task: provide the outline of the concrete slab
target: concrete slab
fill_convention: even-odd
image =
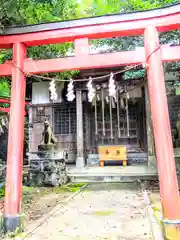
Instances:
[[[140,180],[148,180],[157,179],[158,175],[157,174],[157,169],[153,167],[150,167],[146,165],[141,165],[137,165],[124,167],[122,166],[106,166],[108,167],[90,166],[92,167],[86,166],[87,167],[81,169],[77,169],[77,168],[72,166],[67,168],[69,179],[73,182],[135,182],[139,179]]]
[[[107,166],[103,167],[95,166],[90,166],[80,169],[78,169],[74,166],[68,166],[67,169],[68,176],[78,176],[82,175],[95,176],[102,176],[106,175],[119,176],[156,176],[157,174],[157,169],[154,167],[150,167],[147,165],[142,165],[138,164],[138,165],[124,167],[122,166]]]

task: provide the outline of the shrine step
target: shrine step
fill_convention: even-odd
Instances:
[[[115,183],[120,182],[124,183],[131,182],[135,182],[139,180],[144,181],[156,180],[159,178],[156,175],[154,176],[121,176],[69,176],[70,181],[74,183],[85,183],[102,182],[110,182]]]
[[[67,173],[69,177],[72,182],[133,182],[138,180],[152,180],[157,179],[157,172],[156,168],[149,167],[146,165],[139,165],[139,164],[135,166],[130,166],[124,167],[120,166],[90,167],[86,167],[83,169],[69,168]]]

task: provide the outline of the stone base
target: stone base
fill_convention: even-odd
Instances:
[[[20,216],[6,216],[5,218],[4,216],[3,226],[5,233],[9,233],[8,232],[12,233],[16,231],[17,231],[17,228],[20,232],[22,230],[21,227],[21,221]]]
[[[180,224],[174,224],[176,223],[172,224],[165,224],[164,222],[164,231],[165,239],[168,240],[179,240],[180,238]]]
[[[30,167],[28,173],[28,181],[29,185],[41,186],[46,185],[59,186],[67,183],[68,179],[67,175],[66,168],[65,160],[61,158],[49,158],[45,159],[35,159],[30,161]]]
[[[56,151],[58,147],[57,144],[42,144],[38,145],[38,151],[45,151],[49,152]]]
[[[157,167],[156,162],[156,156],[154,155],[150,156],[149,154],[148,159],[148,166],[151,167],[152,166],[153,167]],[[176,164],[180,164],[180,148],[174,148],[174,155],[176,162]]]
[[[86,176],[74,176],[70,177],[70,179],[72,183],[102,183],[106,182],[119,183],[126,183],[137,182],[139,180],[143,181],[158,180],[158,177],[156,176],[122,176],[88,176],[84,175]]]
[[[71,181],[74,182],[126,182],[137,181],[137,179],[146,180],[158,180],[157,169],[153,168],[150,168],[146,165],[135,165],[133,166],[129,166],[125,167],[119,166],[114,166],[98,167],[100,166],[94,167],[87,166],[84,168],[79,169],[76,167],[69,167],[67,170],[67,174]]]
[[[81,168],[81,169],[85,167],[85,161],[84,157],[77,157],[76,160],[76,168]]]
[[[148,167],[156,167],[156,156],[148,156]]]

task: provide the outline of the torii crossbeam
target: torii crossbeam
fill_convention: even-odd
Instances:
[[[13,48],[13,60],[0,65],[0,76],[12,76],[11,104],[9,133],[6,184],[5,204],[4,213],[4,221],[6,230],[13,231],[20,225],[20,218],[22,187],[23,142],[24,140],[24,114],[25,100],[26,74],[36,74],[48,72],[58,72],[67,70],[97,68],[137,64],[147,62],[147,71],[150,102],[155,143],[158,170],[160,186],[160,190],[164,221],[166,225],[166,229],[174,240],[180,235],[180,231],[177,227],[180,222],[180,210],[179,193],[174,156],[167,102],[163,69],[162,62],[173,61],[180,60],[180,46],[171,47],[167,45],[160,46],[159,41],[158,32],[175,30],[180,28],[180,3],[166,8],[142,12],[112,15],[61,22],[9,28],[5,28],[3,33],[0,37],[0,48]],[[144,35],[144,47],[135,51],[130,51],[126,52],[90,55],[88,40],[93,39],[112,37],[129,36],[131,35]],[[27,47],[45,44],[55,44],[65,42],[75,42],[75,57],[44,60],[34,60],[26,58],[26,51]]]

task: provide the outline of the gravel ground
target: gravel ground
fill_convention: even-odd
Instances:
[[[120,183],[116,184],[110,183],[103,183],[101,184],[90,184],[87,189],[82,192],[73,199],[68,202],[68,204],[60,205],[57,211],[40,226],[26,239],[29,240],[53,240],[90,239],[96,239],[101,240],[105,239],[128,240],[143,240],[152,239],[149,223],[144,209],[144,205],[140,188],[138,184],[134,183]]]
[[[70,195],[72,193],[62,191],[60,192],[53,191],[53,189],[51,188],[36,188],[30,187],[32,188],[26,188],[26,192],[23,191],[23,197],[22,212],[25,214],[26,218],[26,223],[30,223],[39,219],[43,217],[42,216],[47,214],[50,210],[56,206],[59,201],[62,201]],[[4,199],[0,199],[0,216],[3,215],[4,201]]]

